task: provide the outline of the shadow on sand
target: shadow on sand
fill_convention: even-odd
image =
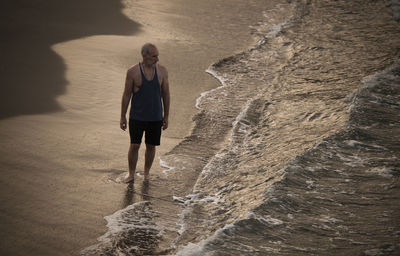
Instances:
[[[56,97],[64,93],[66,89],[67,82],[64,76],[66,66],[61,57],[51,50],[52,45],[62,42],[93,35],[131,35],[139,31],[139,25],[122,14],[122,0],[34,0],[6,0],[1,3],[0,14],[0,33],[1,37],[0,44],[1,49],[0,76],[0,119],[26,114],[37,114],[63,110],[56,100]]]

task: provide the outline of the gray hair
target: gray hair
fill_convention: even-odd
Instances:
[[[153,44],[151,43],[147,43],[143,45],[141,51],[142,56],[143,56],[150,53],[150,48],[155,48],[157,47]]]

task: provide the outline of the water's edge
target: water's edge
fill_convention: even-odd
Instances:
[[[183,174],[193,183],[186,185],[189,195],[178,195],[172,199],[181,204],[177,233],[169,247],[158,253],[170,254],[177,250],[177,255],[304,255],[308,253],[334,255],[336,249],[341,253],[355,252],[367,255],[390,255],[400,250],[396,239],[399,235],[396,212],[400,212],[396,203],[383,210],[384,204],[398,201],[398,168],[399,150],[380,129],[385,129],[398,141],[399,120],[386,107],[398,108],[398,63],[391,66],[395,58],[391,56],[395,43],[377,44],[383,37],[373,31],[374,20],[364,25],[364,18],[380,12],[374,9],[383,8],[380,2],[373,8],[362,3],[347,3],[341,0],[332,5],[329,1],[312,2],[298,0],[264,13],[266,20],[254,27],[254,34],[260,38],[259,43],[249,50],[222,60],[210,66],[206,71],[221,82],[221,86],[201,94],[195,103],[200,112],[193,118],[195,123],[192,132],[168,153],[161,157],[161,165],[168,167],[165,173],[173,181],[180,180]],[[139,202],[110,216],[110,222],[117,218],[126,230],[111,230],[102,239],[111,244],[107,252],[112,255],[119,251],[140,253],[140,246],[149,246],[145,241],[141,244],[130,244],[126,234],[133,235],[139,230],[149,235],[146,239],[153,241],[147,253],[155,250],[167,229],[160,223],[156,224],[157,214],[148,202]],[[347,40],[358,43],[353,50],[340,42]],[[361,51],[364,47],[372,48],[370,59]],[[376,226],[364,225],[376,214]],[[384,29],[398,33],[394,24],[389,24]],[[381,111],[378,116],[372,109],[377,108],[367,104],[378,104]],[[395,194],[391,196],[385,192],[375,192],[382,187]],[[361,31],[371,37],[366,39],[357,38]],[[382,93],[380,86],[386,87],[393,95]],[[360,88],[360,79],[364,77],[364,86]],[[377,230],[378,234],[370,234],[368,230]],[[319,16],[321,10],[326,12],[324,17]],[[365,76],[385,69],[373,76]],[[378,199],[386,203],[374,203]],[[108,235],[114,236],[110,242]],[[359,214],[363,209],[367,213]]]

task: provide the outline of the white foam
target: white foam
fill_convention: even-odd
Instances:
[[[205,247],[208,242],[213,240],[222,232],[227,229],[233,228],[235,223],[236,222],[229,224],[226,225],[222,228],[218,230],[212,235],[206,239],[201,241],[198,243],[190,243],[185,246],[174,255],[176,256],[203,256],[212,255],[212,253],[207,251]]]
[[[344,143],[351,147],[355,147],[357,145],[363,145],[363,143],[355,140],[347,140],[343,141],[346,142]]]
[[[195,244],[193,243],[189,243],[179,251],[174,255],[176,256],[206,256],[211,254],[205,254],[205,249],[204,247],[206,243],[204,240],[199,243]]]
[[[270,26],[270,30],[267,35],[270,37],[275,36],[287,25],[286,21],[285,23],[282,23],[274,25],[271,28]]]
[[[191,209],[190,204],[199,196],[196,194],[190,194],[185,197],[186,198],[172,196],[174,200],[184,204],[185,207],[183,211],[179,214],[178,215],[179,219],[176,225],[180,227],[178,231],[177,231],[179,235],[182,235],[186,230],[185,216],[191,213],[192,211],[192,207]]]
[[[384,147],[376,144],[369,144],[354,140],[345,140],[344,143],[351,147],[354,147],[358,145],[365,146],[374,147],[372,148],[377,148],[385,150],[388,150]]]
[[[109,216],[103,217],[107,222],[108,231],[103,235],[97,239],[99,243],[86,248],[79,253],[82,255],[91,255],[107,244],[112,243],[112,238],[116,237],[120,234],[129,230],[136,228],[150,230],[157,230],[160,236],[164,230],[147,218],[141,218],[136,221],[132,221],[132,213],[129,212],[133,210],[137,207],[143,207],[144,204],[149,203],[148,201],[141,201],[128,206],[127,207],[116,212]]]
[[[339,222],[344,222],[340,220],[326,215],[322,215],[319,219],[319,221],[326,223],[334,223],[332,224]]]
[[[200,174],[201,178],[204,178],[211,174],[215,174],[216,172],[215,168],[215,163],[219,161],[221,159],[225,158],[226,154],[226,152],[221,152],[222,150],[221,151],[214,155],[203,168]]]
[[[307,180],[306,182],[308,190],[309,189],[313,189],[315,187],[314,183],[316,183],[312,180]]]
[[[164,168],[163,172],[164,174],[168,174],[168,172],[172,171],[176,168],[174,167],[172,167],[168,165],[166,161],[162,160],[160,156],[159,158],[159,163],[162,168]]]
[[[265,223],[266,223],[270,225],[282,225],[283,223],[284,222],[278,219],[274,218],[272,218],[272,217],[268,215],[268,216],[261,218],[257,218],[260,220]]]
[[[185,199],[181,197],[173,196],[173,201],[176,201],[183,204],[186,200]]]
[[[115,179],[115,182],[120,183],[122,183],[128,178],[129,174],[130,173],[124,173],[120,175]],[[110,179],[107,181],[111,182],[112,180]]]
[[[280,251],[280,249],[272,248],[273,247],[260,246],[260,249],[261,247],[264,251],[274,253],[279,253]]]
[[[386,178],[390,178],[393,177],[393,172],[392,170],[385,167],[377,167],[369,169],[365,172],[370,173],[377,174],[381,176]]]
[[[190,194],[185,197],[189,200],[193,200],[197,198],[199,196],[196,194]]]
[[[314,167],[308,166],[304,169],[310,172],[314,172],[320,169],[319,167]]]
[[[147,201],[143,201],[132,204],[125,208],[120,210],[109,216],[104,217],[104,219],[108,222],[106,226],[110,229],[109,230],[106,234],[99,238],[99,241],[105,241],[109,240],[109,237],[128,229],[135,227],[135,228],[152,229],[158,229],[158,227],[154,224],[149,225],[143,224],[149,222],[147,221],[139,222],[142,224],[135,224],[128,218],[127,220],[125,217],[129,211],[137,207],[139,207],[146,203],[150,203]]]
[[[256,30],[261,34],[264,34],[264,32],[262,31],[264,27],[268,27],[268,31],[265,36],[261,37],[256,44],[258,48],[259,47],[267,42],[267,38],[270,38],[275,37],[285,28],[290,24],[288,22],[284,22],[282,23],[277,24],[270,26],[269,27],[269,23],[266,23],[260,26],[261,27]]]
[[[365,162],[368,160],[354,155],[345,155],[338,153],[337,155],[343,163],[344,164],[348,166],[354,167],[365,166]]]
[[[400,64],[400,60],[397,60],[392,66],[387,69],[365,77],[362,79],[362,83],[363,83],[365,87],[372,88],[376,86],[382,82],[388,82],[393,86],[400,86],[400,84],[394,82],[394,81],[399,80],[399,76],[392,73]]]
[[[201,100],[208,95],[218,90],[227,86],[226,81],[229,80],[225,77],[219,76],[212,68],[212,66],[210,66],[207,70],[206,68],[206,73],[208,73],[217,79],[221,84],[222,85],[218,87],[202,93],[201,92],[200,97],[197,98],[196,101],[195,107],[200,110],[201,108],[200,109]]]
[[[396,73],[396,69],[399,68],[400,64],[400,60],[396,60],[392,66],[391,66],[387,69],[376,73],[365,77],[362,79],[363,87],[358,89],[354,91],[348,96],[348,100],[352,103],[349,108],[349,113],[353,110],[357,100],[357,96],[365,92],[365,89],[371,89],[375,87],[380,85],[382,83],[387,84],[393,87],[399,87],[400,83],[399,82],[400,78]]]
[[[248,217],[250,219],[256,219],[263,223],[270,225],[282,225],[284,222],[278,219],[274,218],[269,215],[265,216],[258,216],[253,212],[249,212]]]
[[[179,235],[181,235],[186,231],[187,227],[185,220],[185,216],[191,213],[192,212],[192,208],[186,207],[185,208],[180,214],[178,214],[179,219],[176,225],[180,227],[178,231],[177,231]]]
[[[249,131],[250,125],[248,125],[242,122],[243,120],[247,120],[245,118],[249,109],[249,108],[254,100],[255,99],[250,99],[252,100],[248,100],[244,107],[242,109],[238,116],[236,117],[234,122],[232,124],[233,128],[231,131],[231,132],[229,140],[232,141],[235,134],[235,131],[240,131],[238,132],[245,133]]]
[[[217,204],[219,202],[220,198],[219,196],[208,196],[199,200],[198,201],[202,203],[213,203]]]

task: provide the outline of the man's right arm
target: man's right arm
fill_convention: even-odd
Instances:
[[[131,70],[128,70],[126,77],[124,92],[123,92],[121,104],[121,111],[120,128],[125,131],[127,127],[127,123],[126,114],[129,104],[132,94],[133,90],[133,86],[134,82],[132,72]]]

